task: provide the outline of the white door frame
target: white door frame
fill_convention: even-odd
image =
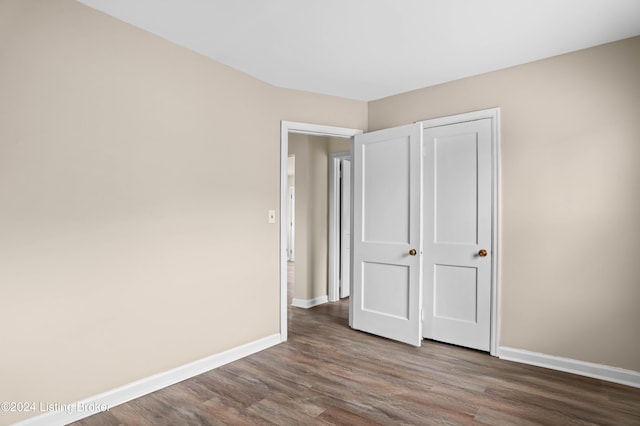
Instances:
[[[340,274],[340,255],[341,251],[339,246],[340,242],[339,236],[340,232],[341,205],[340,194],[340,164],[342,160],[351,158],[351,152],[342,152],[338,153],[329,153],[329,231],[328,290],[328,298],[329,302],[334,302],[339,300]]]
[[[499,306],[500,301],[499,282],[499,261],[501,257],[499,239],[500,235],[499,231],[500,223],[499,219],[500,171],[499,155],[500,137],[500,108],[492,108],[483,110],[459,114],[450,116],[431,119],[421,121],[423,129],[431,127],[447,125],[483,119],[491,119],[492,133],[492,173],[491,184],[492,200],[491,204],[492,208],[491,222],[492,230],[492,251],[493,255],[491,259],[491,329],[490,354],[498,357],[500,323]]]
[[[298,122],[288,121],[282,120],[281,126],[280,189],[280,340],[283,342],[287,340],[288,335],[287,312],[287,233],[286,228],[288,183],[287,185],[287,169],[289,133],[295,133],[331,137],[350,138],[355,135],[363,133],[362,129],[354,129]]]

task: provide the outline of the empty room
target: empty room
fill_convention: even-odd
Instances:
[[[640,239],[640,2],[633,0],[430,0],[370,1],[0,0],[0,349],[0,425],[353,424],[640,425],[640,269],[636,239]],[[311,202],[292,210],[287,164],[295,154],[295,199]],[[295,222],[296,249],[292,257],[291,211],[305,216]],[[286,281],[295,262],[295,290]],[[312,148],[296,146],[296,140],[315,141]]]

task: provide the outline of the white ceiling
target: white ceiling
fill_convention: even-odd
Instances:
[[[364,100],[371,100],[569,52],[640,34],[640,0],[78,0],[85,4],[277,86]]]

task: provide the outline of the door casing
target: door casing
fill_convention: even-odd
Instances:
[[[287,311],[287,202],[288,194],[287,173],[288,153],[289,133],[295,133],[320,136],[346,138],[350,138],[354,135],[364,133],[361,129],[346,128],[282,120],[281,124],[280,169],[280,209],[279,213],[280,219],[279,223],[280,229],[280,311],[280,338],[281,342],[286,341],[288,336]]]

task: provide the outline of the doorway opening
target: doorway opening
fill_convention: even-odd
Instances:
[[[289,249],[288,239],[289,185],[288,171],[289,157],[289,144],[290,134],[295,134],[330,137],[348,139],[357,134],[361,134],[363,130],[286,121],[281,121],[281,182],[280,192],[281,196],[280,207],[280,327],[281,341],[286,341],[288,333],[287,315],[288,301]],[[332,271],[329,271],[329,278],[331,281]],[[299,252],[300,247],[296,247],[295,251]],[[301,257],[294,254],[297,259]],[[300,196],[298,191],[296,198]]]

